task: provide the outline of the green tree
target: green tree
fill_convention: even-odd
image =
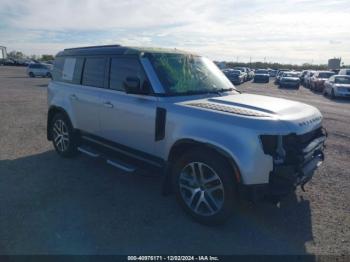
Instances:
[[[25,57],[25,56],[22,52],[13,50],[14,51],[12,51],[7,54],[8,58],[15,59],[24,59]]]
[[[46,54],[44,54],[42,55],[40,60],[45,61],[54,60],[54,56],[52,55]]]

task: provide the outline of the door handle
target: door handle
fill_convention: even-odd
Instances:
[[[78,100],[78,98],[75,94],[71,94],[73,95],[70,95],[70,98],[73,100]]]
[[[103,103],[104,106],[109,108],[113,108],[115,106],[110,102],[108,101]]]

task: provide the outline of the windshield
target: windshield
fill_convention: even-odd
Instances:
[[[268,71],[266,70],[258,70],[254,73],[259,74],[268,74]]]
[[[297,77],[300,75],[298,73],[294,73],[290,72],[291,73],[285,73],[284,72],[283,77]]]
[[[233,86],[231,83],[215,64],[208,59],[203,57],[187,54],[157,53],[149,53],[148,56],[157,74],[160,81],[168,94],[197,94],[233,90]]]
[[[331,72],[321,72],[323,73],[319,73],[318,77],[321,78],[328,78],[332,76],[333,75],[335,74]]]
[[[237,70],[226,70],[228,71],[224,71],[225,75],[240,75],[241,73],[241,71]]]
[[[350,84],[350,77],[336,77],[335,79],[335,83],[342,84]]]

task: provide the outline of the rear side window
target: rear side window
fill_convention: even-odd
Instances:
[[[86,58],[83,75],[82,82],[83,85],[98,87],[104,87],[105,70],[106,60],[105,58]]]
[[[80,84],[83,65],[84,63],[84,58],[82,57],[59,57],[55,59],[54,66],[52,72],[52,76],[54,81],[58,81],[75,84]]]
[[[141,86],[145,91],[150,92],[151,90],[149,82],[146,76],[140,63],[137,58],[112,58],[110,68],[110,89],[121,91],[125,91],[124,85],[124,81],[129,77],[136,77],[140,79]]]
[[[52,79],[55,81],[62,81],[62,74],[64,63],[64,57],[56,57],[53,68],[52,73]]]

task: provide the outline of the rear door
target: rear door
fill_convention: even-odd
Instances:
[[[107,58],[102,56],[102,57],[71,58],[66,58],[64,68],[67,68],[63,72],[63,78],[68,79],[72,79],[72,68],[76,68],[82,65],[82,73],[80,81],[81,85],[72,88],[69,97],[75,117],[76,128],[92,134],[97,134],[99,130],[99,111],[101,107],[101,94],[100,90],[104,88],[105,83],[106,67]]]
[[[157,97],[150,95],[138,95],[126,94],[124,87],[124,82],[127,77],[139,77],[142,88],[152,90],[149,82],[137,57],[110,57],[109,89],[104,89],[101,97],[103,106],[100,116],[101,131],[99,135],[115,143],[150,154],[154,154],[155,138],[155,126],[157,102]]]

